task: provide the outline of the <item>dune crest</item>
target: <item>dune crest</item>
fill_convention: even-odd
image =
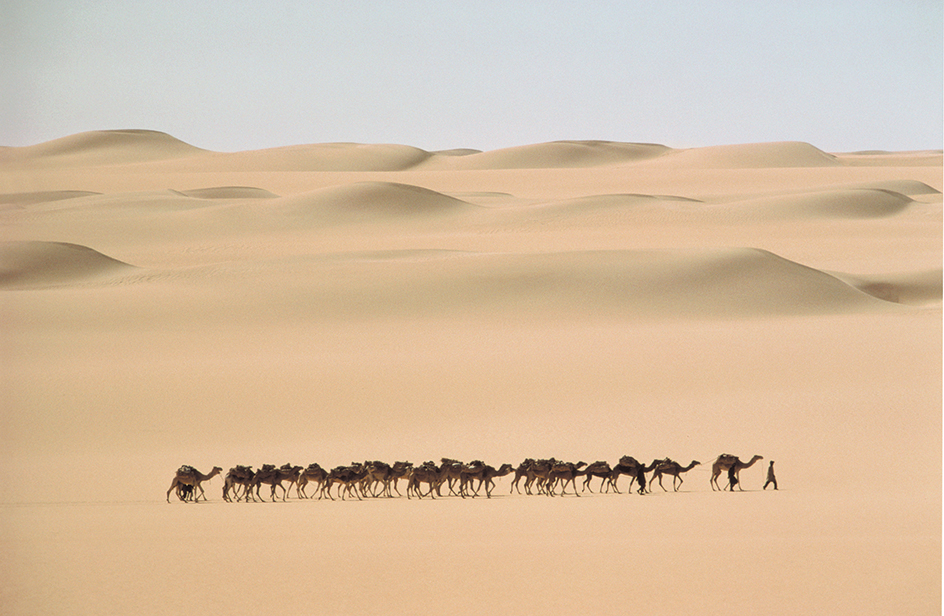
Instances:
[[[669,155],[656,162],[695,168],[709,168],[713,169],[736,168],[818,167],[839,165],[837,158],[806,142],[772,142],[768,143],[744,144],[705,147],[674,151]]]
[[[369,181],[336,186],[274,200],[267,207],[267,212],[292,216],[308,216],[328,223],[377,221],[386,221],[407,218],[425,217],[476,209],[472,204],[422,187],[392,182]]]
[[[90,280],[131,270],[133,266],[105,255],[86,246],[62,242],[28,241],[13,241],[0,244],[0,288],[30,288],[59,285]]]
[[[914,202],[910,197],[894,191],[883,189],[841,189],[828,191],[754,199],[729,205],[728,211],[758,219],[801,219],[814,217],[848,219],[889,217],[901,212]]]
[[[119,164],[152,161],[194,156],[206,151],[186,143],[163,132],[148,130],[104,130],[81,133],[35,145],[9,149],[4,155],[11,160],[45,161],[54,164],[86,165]]]

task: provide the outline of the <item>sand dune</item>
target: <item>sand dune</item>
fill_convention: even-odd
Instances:
[[[560,141],[483,151],[460,148],[431,152],[410,146],[394,144],[327,143],[290,146],[228,153],[199,149],[162,132],[142,130],[114,130],[83,133],[31,146],[0,148],[0,160],[10,164],[25,163],[54,167],[150,164],[163,171],[248,172],[391,172],[412,170],[485,170],[587,168],[629,164],[696,169],[743,169],[902,165],[918,167],[939,164],[944,156],[939,152],[829,154],[805,142],[779,142],[673,149],[664,145],[602,141]]]
[[[186,196],[203,199],[261,199],[276,198],[279,196],[264,189],[252,187],[213,187],[209,188],[176,191]]]
[[[838,273],[833,274],[838,278],[870,295],[886,301],[912,305],[940,305],[942,294],[942,278],[944,272],[940,269],[926,271],[912,272],[901,274],[888,274],[864,277]]]
[[[45,165],[104,165],[169,159],[195,156],[206,151],[185,143],[165,133],[146,130],[109,130],[82,133],[31,146],[6,149],[3,159],[7,162],[40,162]]]
[[[430,152],[397,145],[321,144],[232,153],[208,152],[152,131],[101,131],[0,153],[0,312],[4,320],[0,459],[9,479],[0,495],[0,535],[7,575],[0,576],[0,613],[298,613],[615,614],[634,609],[647,614],[941,614],[942,157],[939,152],[827,154],[809,144],[792,142],[687,149],[612,142],[555,142],[491,151]],[[208,504],[164,503],[175,468],[288,462],[329,466],[363,460],[481,459],[496,466],[532,457],[615,462],[622,456],[700,460],[678,492],[591,494],[553,498],[509,494],[509,479],[500,479],[492,498],[378,499],[230,505],[221,501],[219,476],[207,483]],[[765,458],[741,475],[744,492],[712,492],[709,463],[722,452]],[[887,484],[878,466],[908,459],[909,479]],[[780,490],[760,490],[770,460],[776,461]],[[671,586],[650,575],[626,576],[640,570],[673,572]],[[246,592],[243,581],[284,593]]]
[[[802,142],[773,142],[752,144],[716,146],[676,150],[657,163],[661,164],[677,165],[685,167],[718,169],[800,167],[819,167],[841,164],[834,155],[828,154],[810,144]]]
[[[869,190],[884,190],[909,196],[930,195],[937,195],[942,193],[923,182],[912,180],[890,180],[888,181],[870,182],[843,187],[846,188],[855,188]]]
[[[7,242],[0,244],[0,288],[39,288],[52,285],[60,285],[87,281],[130,271],[132,266],[107,256],[87,247],[69,243],[28,241],[26,242]]]
[[[790,218],[798,219],[814,217],[839,218],[874,218],[892,216],[901,212],[914,201],[907,196],[887,189],[847,189],[796,195],[791,195],[756,199],[730,204],[725,208],[731,213],[759,218],[777,219]]]
[[[891,305],[831,275],[756,249],[637,251],[588,251],[523,254],[496,254],[453,251],[382,251],[343,253],[313,257],[212,266],[165,273],[162,279],[202,285],[227,285],[238,279],[252,286],[267,284],[264,296],[226,301],[228,314],[260,311],[293,319],[295,307],[305,305],[306,318],[318,320],[336,318],[431,318],[448,320],[473,315],[515,320],[576,319],[602,318],[615,319],[739,318],[842,313],[890,309]]]
[[[418,186],[389,182],[361,182],[332,187],[298,195],[284,197],[266,204],[266,213],[276,216],[305,216],[331,223],[362,221],[389,221],[393,219],[411,219],[435,217],[444,214],[477,209],[473,204]]]
[[[40,191],[36,192],[0,194],[0,205],[22,206],[43,203],[60,201],[100,194],[87,191]]]

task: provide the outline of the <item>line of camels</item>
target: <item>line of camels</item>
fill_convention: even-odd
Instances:
[[[677,491],[684,481],[682,475],[701,463],[696,460],[685,466],[668,458],[657,459],[647,466],[630,456],[623,456],[614,467],[605,461],[569,463],[553,459],[526,459],[517,468],[508,463],[496,468],[478,460],[467,463],[443,457],[440,464],[428,461],[416,466],[408,462],[397,462],[391,465],[376,460],[336,467],[328,472],[316,463],[304,467],[287,464],[280,467],[267,464],[255,471],[249,466],[235,466],[225,474],[222,496],[226,502],[242,501],[247,502],[265,501],[260,492],[263,484],[270,486],[270,497],[273,502],[278,499],[277,489],[282,489],[281,500],[285,501],[293,485],[299,499],[315,498],[307,493],[308,486],[316,486],[318,499],[327,498],[335,501],[334,487],[339,499],[355,498],[403,496],[398,487],[399,480],[406,480],[406,498],[441,497],[445,494],[464,498],[478,496],[483,490],[486,497],[491,498],[496,479],[514,473],[510,493],[522,493],[520,484],[523,479],[524,494],[565,495],[569,484],[578,498],[577,479],[583,477],[582,491],[592,490],[591,481],[600,478],[600,491],[621,493],[616,482],[623,474],[631,477],[627,493],[631,493],[635,483],[639,494],[649,493],[655,481],[666,491],[661,479],[671,475],[673,491]],[[217,465],[207,475],[186,464],[178,469],[167,493],[168,502],[173,491],[182,502],[207,500],[202,484],[223,472]],[[710,484],[713,491],[741,489],[739,473],[764,458],[755,454],[747,463],[730,454],[720,454],[712,464]],[[728,485],[719,486],[718,477],[727,472]],[[768,483],[773,473],[772,462],[768,474]],[[647,483],[646,472],[651,474]]]

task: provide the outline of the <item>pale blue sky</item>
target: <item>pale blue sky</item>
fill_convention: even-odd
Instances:
[[[430,150],[466,147],[484,150],[563,139],[655,142],[677,147],[788,140],[808,141],[827,151],[940,149],[944,140],[944,57],[942,1],[897,0],[700,2],[641,0],[601,1],[339,2],[275,2],[0,0],[0,145],[27,145],[88,130],[123,128],[160,129],[201,148],[228,151],[320,142],[402,143]]]

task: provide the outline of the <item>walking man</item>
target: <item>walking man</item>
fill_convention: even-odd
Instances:
[[[773,483],[774,490],[778,490],[777,484],[777,480],[774,473],[774,461],[770,461],[767,473],[767,478],[763,488],[765,491],[769,484]]]

